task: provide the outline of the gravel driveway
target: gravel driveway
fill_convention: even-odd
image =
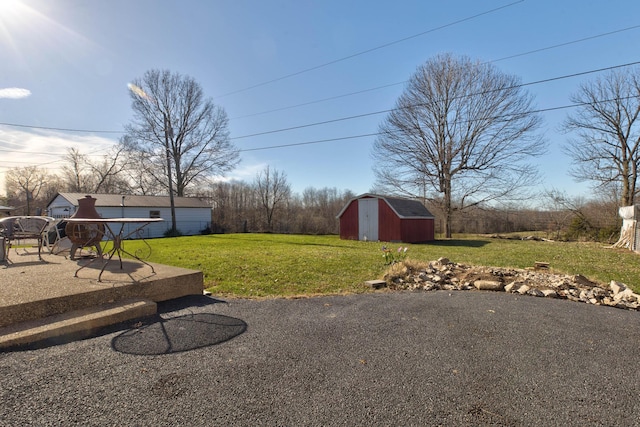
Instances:
[[[199,296],[163,304],[161,315],[142,324],[130,324],[92,339],[33,350],[0,354],[0,426],[94,425],[183,426],[269,425],[294,426],[346,425],[450,426],[505,425],[530,426],[570,425],[639,426],[640,418],[640,313],[559,300],[478,291],[442,292],[398,292],[288,300],[217,300]]]

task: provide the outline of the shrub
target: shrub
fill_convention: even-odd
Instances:
[[[172,230],[174,229],[167,229],[164,233],[164,237],[178,237],[183,236],[182,232],[178,229]]]

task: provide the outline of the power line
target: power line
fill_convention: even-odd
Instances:
[[[24,154],[44,155],[48,155],[60,157],[59,159],[46,162],[37,163],[35,166],[41,167],[45,165],[49,165],[65,161],[62,157],[66,155],[65,153],[57,153],[35,152],[18,151],[14,150],[0,149],[0,151],[17,153]],[[33,165],[33,162],[23,161],[1,160],[0,163],[24,164]],[[88,157],[93,156],[97,156],[98,152],[107,150],[109,148],[102,148],[91,151],[84,155]],[[12,167],[6,166],[0,165],[0,168],[8,169]]]
[[[373,91],[393,86],[401,85],[406,83],[408,81],[401,81],[403,82],[392,83],[376,87],[334,96],[317,100],[307,102],[290,106],[278,108],[266,111],[239,116],[229,119],[230,120],[252,117],[269,113],[281,111],[300,107],[324,102],[351,96],[359,94]]]
[[[485,62],[486,63],[492,63],[510,59],[557,48],[579,43],[635,29],[640,28],[640,25],[636,25],[595,35],[561,43],[511,55]],[[325,98],[318,100],[297,104],[290,106],[273,109],[232,118],[230,120],[245,118],[281,111],[333,100],[368,92],[382,89],[393,86],[404,84],[409,80],[399,82],[392,83],[349,93]]]
[[[505,88],[496,89],[476,94],[470,94],[464,96],[473,96],[494,91],[510,89],[555,81],[605,71],[636,65],[640,64],[640,60],[639,61],[623,64],[559,76],[520,84]],[[378,136],[379,133],[364,134],[310,141],[287,144],[282,144],[270,146],[237,150],[240,152],[261,151],[265,150],[317,144],[336,141]],[[390,112],[395,109],[388,109],[378,111],[324,121],[311,123],[303,125],[269,131],[232,138],[232,140],[258,136],[319,125],[342,121]],[[575,107],[585,104],[573,104],[571,105],[535,110],[528,113],[539,113]],[[40,165],[55,163],[62,160],[42,163]],[[0,149],[0,151],[11,152],[16,150]],[[53,153],[36,153],[54,155]],[[102,151],[104,148],[96,151]],[[57,154],[61,156],[64,154]]]
[[[299,146],[311,145],[323,143],[355,139],[377,136],[383,134],[379,132],[355,135],[318,140],[276,145],[246,149],[241,149],[237,151],[241,152],[262,151],[266,150]],[[534,114],[578,107],[581,106],[594,104],[594,102],[586,102],[584,103],[578,103],[561,106],[532,110],[525,114]],[[601,103],[634,98],[640,98],[640,95],[633,95],[627,97],[595,101],[595,103]],[[493,120],[513,116],[513,114],[509,115],[497,116],[492,117]],[[38,166],[59,162],[60,160],[38,164]],[[14,164],[19,162],[10,162]]]
[[[239,136],[230,138],[232,140],[244,139],[250,137],[259,136],[299,129],[355,119],[375,115],[387,113],[395,109],[386,109],[377,111],[327,120],[289,127]],[[640,64],[640,60],[633,62],[581,72],[529,82],[501,89],[494,89],[494,91],[508,89],[533,85],[591,74]],[[0,123],[0,125],[36,128],[34,129],[65,130],[62,128],[30,126],[7,123]],[[67,131],[79,132],[114,133],[121,133],[124,131],[95,131],[72,129],[67,129]],[[0,149],[0,151],[11,152],[16,150]],[[477,94],[469,94],[468,96],[479,95]],[[36,154],[48,154],[46,153],[33,153]],[[629,28],[635,28],[639,26]]]
[[[516,4],[524,2],[524,0],[520,0],[492,9],[464,18],[409,36],[396,40],[371,48],[337,59],[315,66],[308,68],[257,84],[248,87],[223,94],[214,98],[219,98],[243,92],[270,84],[276,82],[338,63],[359,56],[378,50],[418,37],[440,30],[498,11],[512,6]]]
[[[56,156],[61,155],[56,153],[43,152],[23,151],[16,150],[4,149],[0,148],[0,152],[11,152],[9,153],[15,152],[19,152],[22,154],[30,154],[39,155],[52,156]]]
[[[382,135],[382,133],[380,132],[366,134],[354,135],[343,137],[302,142],[288,144],[284,144],[248,149],[241,149],[240,152],[257,151],[281,148],[287,148],[297,146],[317,144],[326,142],[330,142],[376,136]],[[595,102],[586,102],[584,103],[579,103],[566,105],[562,106],[552,107],[528,111],[526,114],[534,114],[578,107],[592,104]],[[620,100],[624,100],[634,98],[640,98],[640,95],[634,95],[626,97],[595,101],[596,104]],[[495,120],[512,116],[515,114],[511,114],[509,115],[504,115],[491,117],[491,119]]]
[[[636,25],[583,38],[528,51],[485,62],[492,63],[553,49],[594,39],[634,29],[640,28],[640,25]],[[230,120],[260,115],[299,107],[327,101],[341,98],[398,85],[407,83],[408,79],[404,81],[393,83],[353,92],[299,104],[251,114],[243,116],[236,117]],[[100,133],[121,134],[125,131],[105,130],[94,130],[52,127],[39,126],[0,122],[0,125],[25,128],[83,133]],[[241,139],[252,135],[237,137],[231,139]],[[267,132],[268,133],[279,132],[279,130]],[[368,115],[379,114],[379,113],[369,113]],[[299,127],[294,127],[290,129],[295,129]],[[620,67],[627,66],[622,64]],[[387,112],[390,110],[386,110],[382,112]],[[361,115],[353,117],[360,117]],[[259,133],[258,135],[266,133]]]
[[[59,169],[56,167],[51,166],[45,167],[45,165],[50,165],[54,163],[62,162],[63,160],[61,159],[54,162],[39,163],[34,165],[34,163],[33,162],[25,161],[0,161],[0,162],[4,163],[17,164],[21,164],[19,165],[25,164],[25,165],[41,167],[45,169]],[[12,166],[0,165],[0,169],[10,169],[19,166]]]
[[[582,42],[622,32],[628,31],[634,29],[640,28],[640,25],[633,26],[622,29],[612,31],[571,41],[529,51],[509,56],[504,57],[490,61],[491,63],[511,59],[518,57],[540,52],[552,49]]]
[[[251,134],[230,138],[231,140],[235,140],[276,133],[316,126],[332,123],[360,118],[375,115],[387,113],[395,110],[396,108],[382,110],[334,119],[295,126],[273,130]],[[479,93],[464,95],[464,97],[476,96],[502,90],[514,89],[516,88],[555,81],[595,73],[625,67],[636,65],[640,64],[640,60],[635,62],[576,73],[535,81],[516,85],[504,88],[495,89]]]
[[[361,138],[375,136],[379,135],[379,133],[371,133],[369,134],[364,134],[342,137],[303,142],[270,146],[266,147],[262,147],[246,149],[241,149],[237,151],[241,152],[260,151],[270,149],[282,148],[286,148],[295,146],[299,146],[316,144],[328,142],[339,141],[344,140]]]
[[[125,131],[101,130],[95,130],[77,129],[67,128],[47,127],[43,126],[27,125],[11,123],[0,122],[0,125],[15,127],[28,128],[34,129],[49,130],[68,132],[87,133],[109,133],[114,134],[118,133],[122,133]]]

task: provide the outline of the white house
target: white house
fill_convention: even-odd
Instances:
[[[146,196],[107,194],[91,194],[90,196],[96,199],[95,208],[99,215],[104,218],[163,218],[164,222],[152,223],[144,228],[144,238],[163,237],[165,232],[171,228],[171,219],[170,198],[166,196]],[[176,227],[184,235],[196,235],[211,225],[211,206],[199,198],[181,197],[174,197],[174,202],[176,217]],[[59,193],[47,204],[47,215],[56,218],[67,218],[73,215],[79,205],[78,200],[86,197],[87,193]]]

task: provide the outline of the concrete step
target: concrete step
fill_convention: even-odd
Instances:
[[[150,316],[157,313],[157,304],[149,299],[139,298],[132,298],[93,307],[75,310],[60,314],[15,324],[0,328],[0,350],[14,348],[31,345],[35,343],[57,342],[64,342],[70,339],[76,340],[89,337],[99,329],[129,320]]]
[[[55,255],[43,254],[44,261],[38,260],[37,256],[15,256],[15,262],[4,267],[0,264],[0,329],[11,325],[114,302],[137,298],[147,299],[158,302],[174,299],[189,295],[203,295],[203,272],[158,264],[152,264],[155,272],[148,266],[134,260],[123,260],[122,270],[117,260],[110,262],[104,272],[101,283],[96,280],[102,265],[89,266],[81,270],[76,278],[77,269],[87,261],[74,262]]]

